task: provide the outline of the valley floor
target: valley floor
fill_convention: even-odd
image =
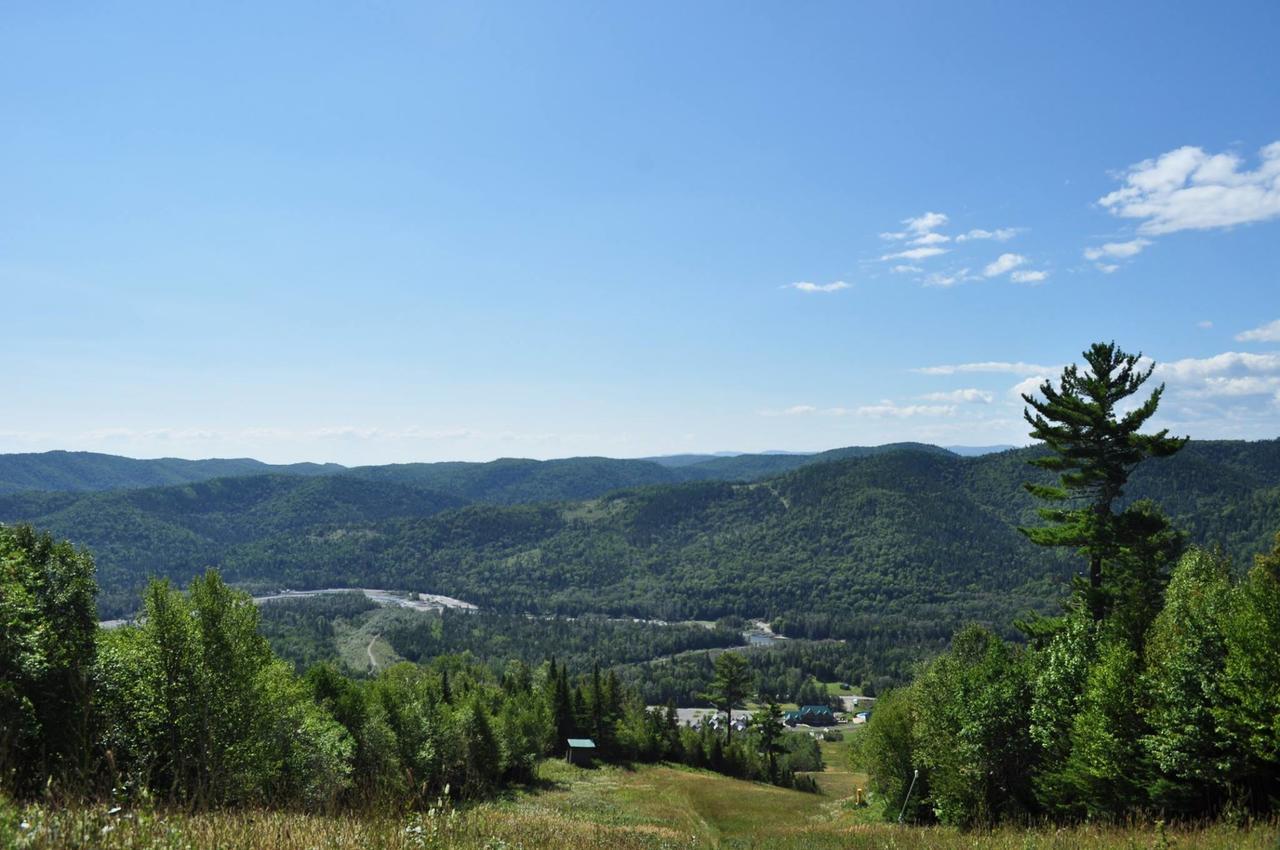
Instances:
[[[670,766],[577,768],[558,762],[545,762],[537,786],[460,812],[445,808],[405,817],[336,815],[332,816],[257,811],[219,812],[202,815],[112,812],[105,807],[57,811],[0,809],[0,846],[20,848],[101,848],[109,850],[242,848],[260,850],[461,848],[465,850],[534,850],[538,848],[668,850],[691,848],[806,850],[881,848],[897,850],[1115,850],[1135,848],[1204,848],[1208,850],[1274,850],[1280,840],[1280,828],[1274,822],[1241,828],[1216,825],[1190,830],[1145,825],[1032,830],[1003,829],[990,833],[961,833],[951,829],[899,827],[878,822],[867,808],[853,806],[851,796],[865,777],[832,766],[818,777],[824,793],[815,795],[730,779],[715,774]]]

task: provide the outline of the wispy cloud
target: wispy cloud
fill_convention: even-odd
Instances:
[[[1106,260],[1129,259],[1140,253],[1147,247],[1152,244],[1150,240],[1142,238],[1136,238],[1128,241],[1105,243],[1100,246],[1086,248],[1083,253],[1086,259],[1094,261],[1097,268],[1107,274],[1113,273],[1120,268],[1119,263],[1109,262],[1096,262]]]
[[[1098,247],[1084,249],[1084,256],[1089,260],[1097,260],[1105,258],[1129,258],[1135,256],[1152,243],[1148,239],[1137,238],[1124,242],[1118,242],[1106,243]]]
[[[948,287],[967,280],[974,279],[969,274],[969,268],[965,268],[949,273],[944,273],[938,272],[927,275],[923,281],[926,286],[944,287]]]
[[[808,293],[829,293],[838,291],[849,288],[851,285],[844,281],[836,281],[825,284],[820,284],[803,281],[787,284],[782,288],[789,288]]]
[[[111,427],[92,430],[79,435],[78,439],[94,442],[120,441],[203,442],[235,442],[247,440],[287,441],[326,440],[422,440],[429,441],[462,439],[476,435],[472,430],[464,428],[425,428],[417,426],[391,428],[376,426],[327,425],[304,429],[253,427],[231,430],[221,430],[206,428],[170,428],[164,427],[144,429],[121,427]]]
[[[1019,232],[1019,228],[1001,228],[994,230],[976,229],[972,229],[965,233],[957,236],[955,242],[963,242],[977,240],[991,240],[1003,242],[1013,238]]]
[[[928,232],[909,240],[910,244],[920,246],[935,245],[950,242],[950,237],[940,233],[932,232]]]
[[[922,275],[916,280],[925,286],[938,287],[949,287],[964,281],[982,279],[970,274],[968,268],[944,270],[926,274],[924,261],[950,253],[964,243],[979,241],[1003,242],[1011,239],[1019,232],[1019,228],[1008,227],[993,229],[974,228],[955,236],[941,231],[951,222],[945,213],[931,211],[902,221],[903,229],[879,234],[881,239],[899,243],[894,249],[880,255],[879,259],[884,262],[899,261],[891,269],[893,273]],[[1019,255],[1007,253],[988,266],[988,277],[1005,273],[1026,260]],[[1020,282],[1036,282],[1047,278],[1047,273],[1034,273],[1021,278]],[[1007,264],[1016,259],[1012,266]]]
[[[1035,364],[1023,362],[997,361],[985,361],[957,364],[948,364],[914,368],[911,371],[921,374],[936,375],[949,375],[967,373],[994,373],[1020,375],[1037,375],[1059,371],[1060,367]]]
[[[1124,174],[1122,187],[1102,197],[1097,203],[1119,217],[1137,220],[1139,234],[1160,235],[1186,230],[1216,229],[1266,220],[1280,216],[1280,144],[1279,140],[1261,148],[1259,166],[1253,171],[1241,170],[1242,159],[1234,153],[1209,154],[1199,147],[1185,146],[1133,165]]]
[[[784,409],[776,410],[769,409],[759,411],[759,415],[769,417],[806,415],[815,413],[819,410],[811,405],[795,405]]]
[[[881,233],[880,237],[885,240],[896,241],[912,238],[919,239],[929,233],[949,223],[949,218],[946,214],[934,212],[926,212],[919,216],[905,219],[900,223],[906,226],[903,231]]]
[[[975,403],[990,404],[994,397],[991,392],[974,388],[965,388],[949,391],[928,393],[918,397],[925,401],[959,403]]]
[[[1047,279],[1048,273],[1041,270],[1016,270],[1011,274],[1010,279],[1016,283],[1038,283]]]
[[[1236,335],[1235,340],[1243,342],[1280,342],[1280,318],[1269,323],[1253,329],[1244,331]]]
[[[855,409],[855,413],[859,416],[879,418],[906,418],[924,416],[950,416],[955,414],[957,408],[953,405],[899,405],[886,399],[879,404],[862,406]]]
[[[996,260],[990,263],[984,268],[983,273],[986,277],[995,277],[1009,272],[1026,262],[1026,258],[1021,255],[1013,253],[1003,253]]]
[[[927,246],[908,249],[903,251],[882,255],[880,259],[884,261],[896,259],[919,260],[948,253],[948,249],[932,246]]]
[[[120,427],[106,427],[85,432],[81,437],[91,441],[110,441],[140,439],[156,441],[207,441],[222,440],[238,436],[239,432],[223,432],[205,428],[179,428],[161,427],[140,429]]]
[[[305,438],[363,440],[451,440],[467,438],[474,434],[470,429],[462,428],[431,429],[412,426],[391,429],[373,426],[351,426],[325,426],[303,432],[301,436]]]

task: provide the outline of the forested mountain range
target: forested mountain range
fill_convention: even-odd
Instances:
[[[1035,448],[964,458],[933,446],[902,446],[831,451],[817,456],[765,455],[717,458],[673,469],[648,462],[584,458],[558,462],[500,461],[489,464],[420,464],[359,468],[335,474],[243,476],[169,487],[93,493],[25,493],[0,496],[0,522],[29,521],[91,548],[98,559],[104,617],[132,611],[142,582],[150,573],[184,580],[210,564],[221,567],[229,580],[263,586],[382,586],[444,593],[499,610],[557,613],[597,612],[675,619],[733,614],[779,618],[791,633],[856,637],[895,635],[906,641],[932,640],[965,619],[1004,622],[1031,607],[1052,608],[1076,562],[1068,555],[1037,549],[1016,532],[1016,525],[1036,522],[1033,501],[1020,484],[1036,475],[1026,462]],[[1263,550],[1280,526],[1280,442],[1196,442],[1174,458],[1144,464],[1131,481],[1130,496],[1154,498],[1198,541],[1221,545],[1239,558]],[[697,475],[704,480],[648,482],[646,465],[664,474]],[[770,476],[771,463],[800,465]]]
[[[765,453],[761,454],[689,455],[639,459],[579,457],[541,461],[506,457],[488,462],[440,462],[348,467],[333,463],[268,464],[252,459],[138,459],[88,452],[51,451],[42,453],[0,454],[0,495],[27,492],[84,492],[135,489],[196,483],[219,478],[257,476],[266,474],[303,476],[346,475],[376,481],[388,481],[443,492],[466,500],[499,504],[515,504],[536,501],[592,498],[620,488],[701,480],[749,480],[835,459],[865,456],[909,447],[937,451],[946,450],[915,443],[900,443],[871,447],[848,447],[812,454]]]

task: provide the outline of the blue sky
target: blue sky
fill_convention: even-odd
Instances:
[[[811,449],[912,439],[949,444],[1025,443],[1016,388],[1053,372],[1099,338],[1154,356],[1169,387],[1162,422],[1195,437],[1271,438],[1280,426],[1280,3],[1177,4],[873,3],[382,4],[6,4],[0,11],[0,354],[8,384],[0,450],[88,449],[140,456],[237,456],[350,463],[726,450]]]

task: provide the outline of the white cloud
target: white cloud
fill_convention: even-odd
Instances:
[[[934,212],[926,212],[920,216],[903,220],[903,224],[913,233],[922,234],[927,233],[945,225],[949,222],[949,217],[945,214]]]
[[[1206,358],[1187,358],[1158,365],[1154,376],[1168,385],[1170,398],[1176,403],[1185,402],[1192,404],[1206,401],[1212,406],[1196,408],[1201,418],[1222,420],[1247,416],[1252,413],[1274,416],[1273,404],[1280,403],[1280,353],[1226,352]],[[1265,397],[1263,407],[1258,409],[1258,397]],[[1227,403],[1229,407],[1212,407],[1214,403]]]
[[[1026,262],[1026,258],[1021,255],[1012,253],[1006,253],[1001,255],[994,261],[986,266],[983,272],[985,276],[992,277],[1007,273]]]
[[[233,432],[220,432],[205,428],[175,428],[163,427],[144,429],[110,427],[86,432],[80,437],[92,441],[105,441],[141,439],[159,441],[209,441],[227,439]]]
[[[955,414],[956,410],[955,405],[899,405],[886,399],[879,404],[858,407],[855,412],[860,416],[880,418],[906,418],[920,416],[949,416]]]
[[[958,244],[977,240],[1006,241],[1017,234],[1018,228],[972,229],[955,237],[938,231],[949,223],[949,216],[938,212],[927,212],[919,216],[902,220],[904,230],[879,233],[881,239],[900,243],[895,249],[880,256],[880,261],[899,261],[891,270],[896,273],[923,273],[921,261],[949,253],[953,242]],[[967,269],[957,272],[935,272],[921,281],[927,286],[947,287],[971,278]],[[1023,257],[1011,254],[1003,256],[988,268],[1001,270],[988,272],[989,276],[1005,273],[1015,265],[1025,261]],[[1003,265],[1012,259],[1017,259],[1012,265]],[[1032,282],[1030,277],[1022,282]]]
[[[1271,395],[1280,390],[1280,376],[1250,376],[1236,377],[1215,377],[1207,378],[1200,387],[1188,390],[1185,394],[1195,397],[1238,397],[1262,395]]]
[[[759,415],[769,417],[806,415],[818,412],[817,408],[811,405],[796,405],[780,410],[764,410],[758,411]]]
[[[973,229],[964,234],[957,236],[955,241],[959,242],[963,242],[975,240],[982,240],[1007,241],[1015,236],[1018,232],[1018,228],[1000,228],[995,230]]]
[[[1024,395],[1038,397],[1040,388],[1047,379],[1046,375],[1034,375],[1024,379],[1015,385],[1010,389],[1010,393],[1014,398],[1019,399]]]
[[[1239,333],[1235,337],[1236,341],[1247,342],[1280,342],[1280,318],[1269,323],[1256,328]]]
[[[968,279],[969,268],[965,268],[949,274],[939,273],[933,273],[927,276],[924,280],[926,286],[948,287]]]
[[[936,247],[919,247],[881,256],[881,260],[903,259],[910,260],[920,260],[943,254],[948,253],[947,249]]]
[[[1235,377],[1249,375],[1280,375],[1280,353],[1261,353],[1225,352],[1208,358],[1187,358],[1160,364],[1156,371],[1157,377],[1165,381],[1189,384],[1219,377]]]
[[[986,361],[958,364],[950,364],[915,368],[910,371],[922,374],[937,375],[948,375],[964,373],[996,373],[1020,375],[1037,375],[1059,371],[1060,367],[1040,365],[1022,362],[994,361]]]
[[[1120,242],[1106,243],[1099,247],[1084,249],[1084,256],[1090,260],[1128,258],[1135,256],[1152,243],[1148,239],[1136,238],[1126,242]]]
[[[911,239],[911,245],[931,245],[935,242],[946,242],[949,237],[933,232],[949,220],[944,212],[927,212],[912,219],[902,219],[902,224],[906,225],[906,230],[898,230],[894,233],[882,233],[878,235],[890,242],[898,242],[902,239]]]
[[[390,429],[373,426],[325,426],[302,432],[300,436],[304,438],[331,439],[386,440],[449,440],[460,439],[472,436],[473,432],[466,428],[426,429],[418,426]]]
[[[1123,186],[1099,199],[1099,204],[1117,216],[1139,220],[1138,232],[1147,235],[1159,235],[1186,230],[1222,228],[1280,217],[1280,141],[1261,148],[1259,165],[1254,171],[1241,171],[1242,159],[1234,153],[1210,154],[1198,147],[1185,146],[1131,166],[1124,175]]]
[[[939,402],[968,403],[975,403],[990,404],[993,399],[993,394],[987,391],[971,388],[967,388],[950,391],[929,393],[919,396],[921,400]]]
[[[849,288],[850,284],[843,281],[836,281],[825,284],[819,284],[801,281],[785,285],[783,288],[792,288],[805,293],[829,293]]]
[[[1116,264],[1104,264],[1100,263],[1096,265],[1097,269],[1105,274],[1111,274],[1118,270],[1120,266]]]
[[[1016,283],[1036,283],[1044,281],[1048,276],[1048,272],[1037,270],[1033,271],[1029,270],[1014,271],[1011,275],[1011,280]]]

